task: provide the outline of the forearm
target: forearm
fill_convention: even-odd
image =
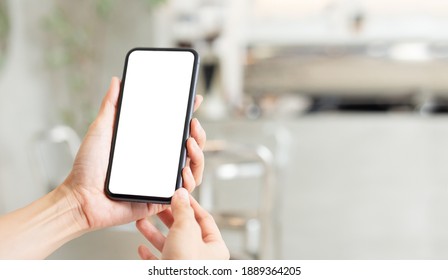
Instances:
[[[78,206],[72,198],[70,192],[63,187],[59,187],[40,199],[25,207],[10,213],[0,218],[0,259],[41,259],[45,258],[65,243],[81,235],[87,231],[87,225],[82,222],[81,214]]]

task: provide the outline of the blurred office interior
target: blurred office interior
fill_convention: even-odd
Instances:
[[[193,194],[215,217],[234,259],[447,259],[448,254],[448,4],[442,0],[405,0],[141,0],[131,1],[103,0],[57,1],[7,0],[0,3],[0,214],[22,207],[43,195],[62,182],[69,171],[80,142],[95,115],[112,76],[121,76],[125,53],[132,47],[193,47],[200,53],[201,63],[198,93],[204,96],[204,103],[195,115],[207,131],[206,166],[203,183]],[[87,234],[61,247],[49,259],[138,259],[137,246],[145,241],[132,224]]]

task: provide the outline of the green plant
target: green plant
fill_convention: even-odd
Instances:
[[[4,2],[0,2],[0,66],[3,64],[7,45],[7,41],[9,33],[10,27],[7,8],[5,0]]]
[[[59,108],[58,118],[78,131],[85,130],[96,114],[97,106],[93,100],[99,90],[98,83],[98,69],[102,62],[104,50],[107,49],[108,35],[115,32],[127,32],[117,23],[118,17],[126,15],[131,6],[140,13],[141,17],[148,17],[155,6],[162,4],[164,0],[119,1],[115,0],[81,0],[77,1],[55,1],[53,11],[43,19],[42,25],[44,33],[46,50],[46,66],[50,73],[51,84],[53,87],[54,99]]]

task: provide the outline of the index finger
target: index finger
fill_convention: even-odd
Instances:
[[[199,225],[201,229],[203,241],[207,243],[209,242],[213,242],[222,240],[222,237],[218,227],[213,217],[204,209],[200,205],[190,194],[190,203],[194,211],[195,218]]]

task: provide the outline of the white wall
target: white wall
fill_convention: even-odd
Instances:
[[[48,91],[38,70],[42,63],[42,51],[36,43],[32,35],[32,29],[40,24],[39,17],[48,7],[48,1],[16,0],[9,0],[8,5],[10,12],[11,27],[7,57],[5,63],[0,71],[0,211],[5,212],[24,205],[45,193],[44,187],[37,182],[32,170],[29,155],[30,140],[35,133],[44,127],[47,116],[47,108],[52,105],[48,95]]]

